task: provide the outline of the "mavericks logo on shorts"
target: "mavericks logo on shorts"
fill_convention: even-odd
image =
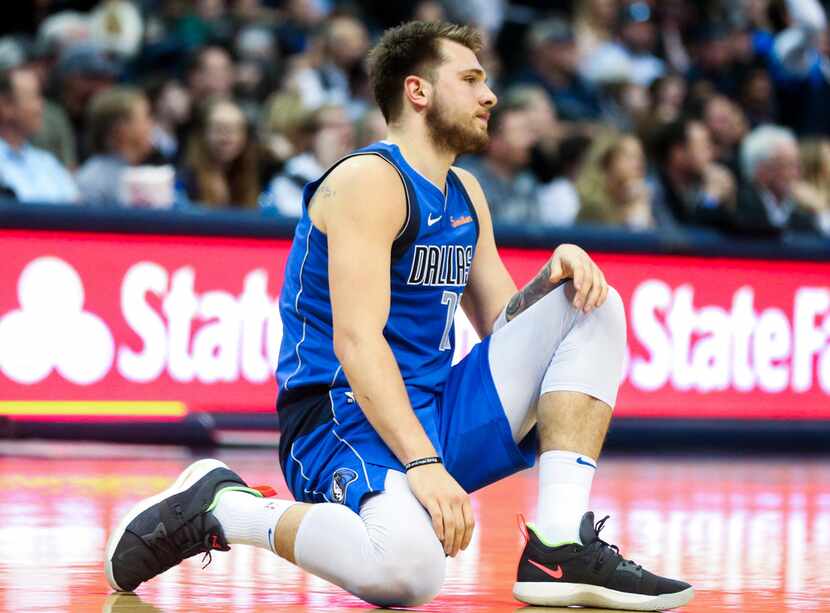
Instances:
[[[338,503],[344,503],[346,496],[346,492],[349,485],[357,479],[357,472],[349,468],[339,468],[333,473],[331,491],[332,489],[332,501]]]

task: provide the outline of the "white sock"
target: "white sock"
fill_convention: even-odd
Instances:
[[[297,502],[292,500],[279,499],[275,498],[261,498],[249,493],[238,491],[225,491],[219,495],[218,503],[212,512],[221,525],[227,540],[229,544],[240,544],[253,545],[276,553],[273,542],[276,526],[283,513]]]
[[[542,452],[539,463],[539,489],[536,525],[548,543],[581,542],[579,536],[579,528],[582,517],[587,510],[592,482],[596,469],[597,461],[588,456],[567,451],[554,451]]]

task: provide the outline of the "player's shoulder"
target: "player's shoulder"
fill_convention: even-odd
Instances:
[[[314,206],[323,205],[317,221],[324,230],[336,218],[341,225],[344,216],[380,228],[387,226],[397,232],[404,222],[406,215],[406,200],[405,189],[400,175],[392,165],[380,156],[358,154],[343,159],[329,172],[316,191],[313,202]]]
[[[359,188],[371,185],[373,189],[400,189],[401,185],[400,174],[390,163],[381,156],[368,153],[357,153],[349,156],[338,162],[325,179],[325,183],[329,185],[337,183]]]

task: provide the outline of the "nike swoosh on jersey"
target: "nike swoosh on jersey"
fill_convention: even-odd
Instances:
[[[431,212],[428,216],[427,223],[428,227],[433,225],[442,219],[443,215],[433,219],[431,216]]]
[[[553,570],[532,560],[528,559],[528,562],[539,569],[546,574],[555,579],[561,579],[563,576],[563,571],[560,565],[556,564]]]

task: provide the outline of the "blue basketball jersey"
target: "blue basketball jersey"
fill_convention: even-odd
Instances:
[[[333,166],[319,179],[306,185],[303,194],[303,214],[296,228],[279,303],[283,334],[276,375],[281,396],[289,397],[310,386],[347,386],[346,377],[334,353],[331,303],[329,294],[327,237],[311,223],[307,208],[317,188],[337,164],[350,157],[361,155],[381,156],[397,170],[405,187],[407,214],[406,221],[392,247],[390,312],[384,331],[406,385],[437,393],[442,388],[448,376],[454,349],[454,316],[468,279],[478,235],[478,220],[473,206],[459,178],[450,170],[444,192],[409,165],[396,145],[382,141],[354,152]],[[372,190],[372,177],[366,176],[365,189]]]

